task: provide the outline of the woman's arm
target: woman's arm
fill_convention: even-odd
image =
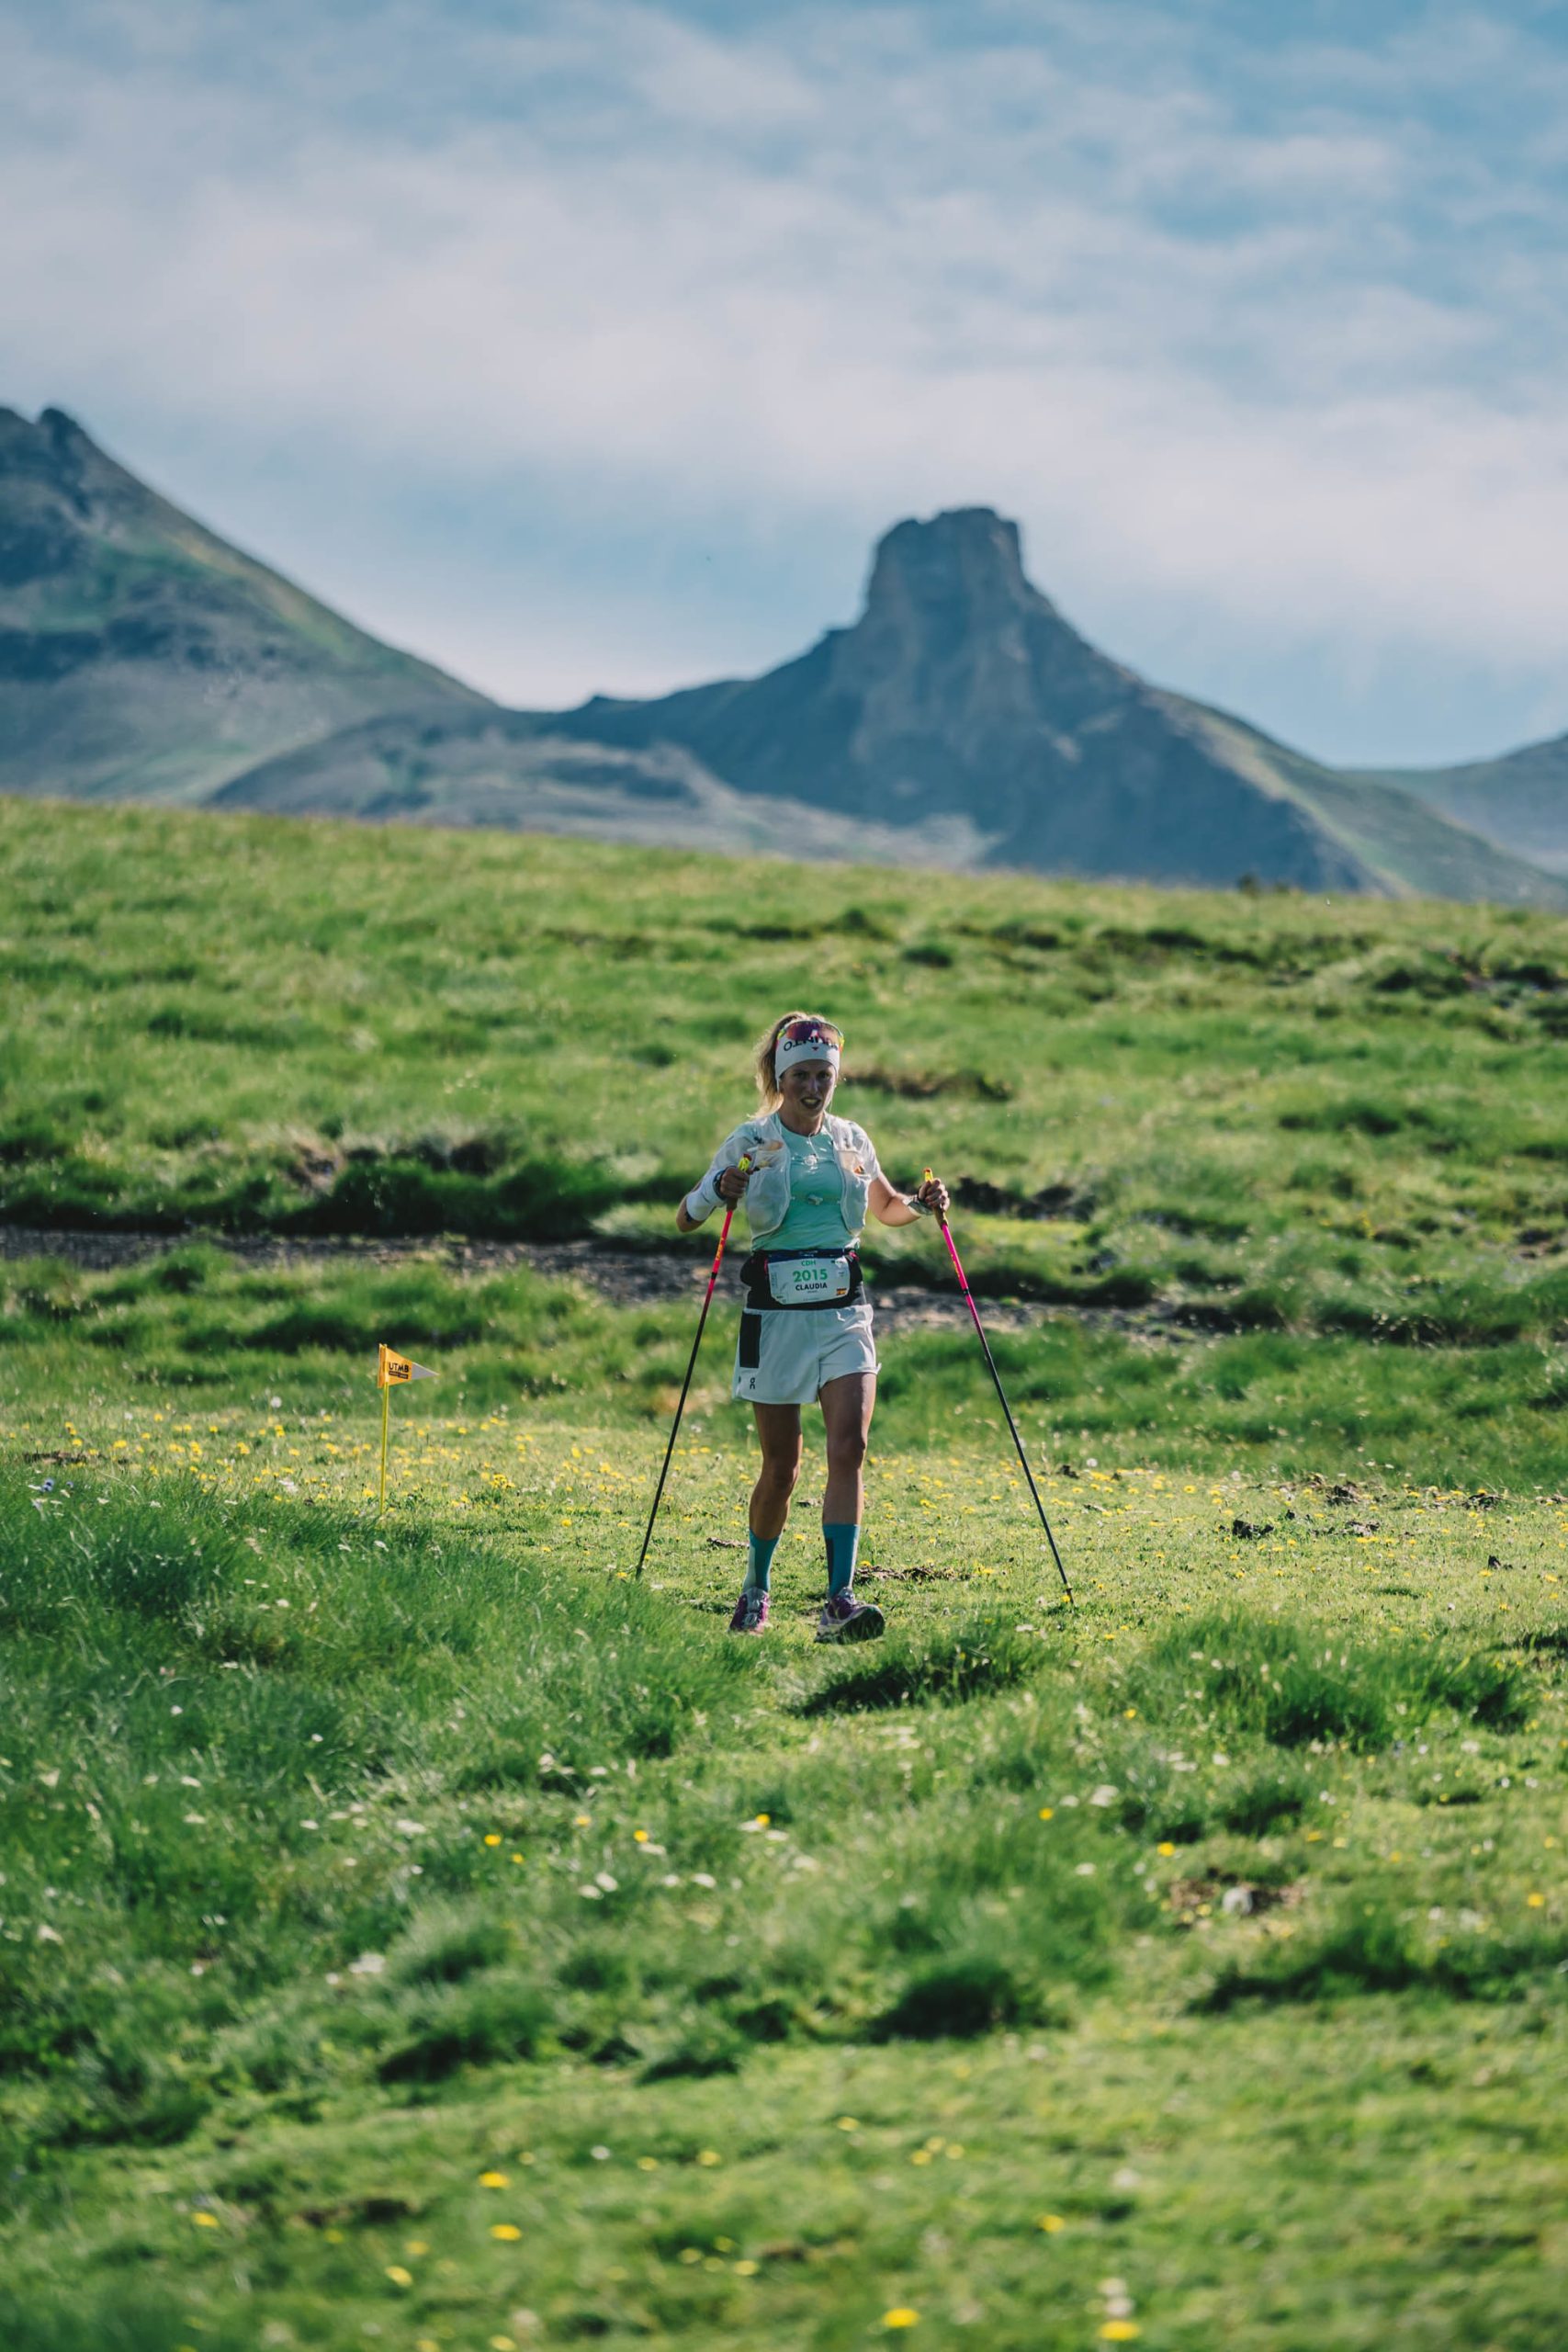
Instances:
[[[912,1197],[896,1191],[880,1172],[872,1181],[868,1199],[870,1211],[879,1221],[889,1227],[906,1226],[918,1221],[924,1215],[945,1216],[951,1201],[948,1187],[934,1176],[922,1184]]]
[[[711,1169],[700,1184],[682,1199],[677,1207],[675,1219],[677,1231],[683,1235],[698,1229],[720,1200],[729,1204],[738,1202],[745,1192],[750,1171],[732,1166],[716,1172]],[[694,1215],[692,1207],[696,1203],[702,1213]]]

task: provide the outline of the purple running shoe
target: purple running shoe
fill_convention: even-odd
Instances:
[[[824,1604],[815,1639],[818,1642],[855,1642],[878,1638],[886,1632],[886,1622],[883,1611],[874,1604],[861,1601],[851,1592],[845,1592],[829,1598]]]
[[[728,1629],[732,1634],[761,1634],[766,1628],[769,1616],[770,1596],[767,1591],[748,1587],[743,1589],[739,1598]]]

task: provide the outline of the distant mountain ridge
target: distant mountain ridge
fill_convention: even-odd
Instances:
[[[321,740],[347,723],[389,707],[468,705],[480,698],[431,665],[389,648],[194,521],[106,455],[67,414],[46,408],[35,424],[0,408],[0,789],[68,796],[203,801],[230,776],[291,745]]]
[[[1399,877],[1378,859],[1386,786],[1359,836],[1314,795],[1314,780],[1331,775],[1238,723],[1151,685],[1089,644],[1025,577],[1017,526],[984,508],[898,524],[878,545],[861,619],[761,679],[696,688],[648,703],[593,700],[551,722],[566,732],[630,747],[678,742],[738,789],[828,805],[858,818],[892,809],[916,820],[962,808],[987,839],[987,862],[1084,875],[1139,876],[1173,882],[1230,883],[1245,873],[1315,890],[1389,890]],[[1467,853],[1492,895],[1532,896],[1540,882],[1471,842]],[[1409,828],[1432,866],[1453,865],[1454,829],[1413,808]]]
[[[1354,780],[1384,785],[1404,791],[1516,854],[1558,875],[1568,875],[1568,736],[1562,736],[1497,758],[1439,770],[1371,772]]]
[[[146,489],[57,410],[33,424],[0,409],[0,789],[577,833],[679,845],[1226,885],[1245,876],[1323,892],[1413,893],[1568,908],[1568,739],[1471,770],[1363,775],[1325,768],[1235,718],[1151,684],[1086,641],[1025,575],[1017,526],[984,507],[898,523],[878,544],[861,616],[771,673],[637,702],[600,696],[567,712],[509,712],[430,666],[379,644]]]

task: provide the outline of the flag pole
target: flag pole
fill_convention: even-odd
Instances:
[[[386,1505],[386,1481],[389,1436],[389,1384],[388,1374],[386,1343],[378,1344],[378,1380],[382,1396],[378,1515],[384,1515]]]
[[[378,1345],[377,1380],[382,1393],[380,1456],[378,1498],[378,1516],[385,1513],[389,1414],[389,1390],[391,1385],[425,1377],[435,1377],[434,1371],[397,1353],[381,1341]]]

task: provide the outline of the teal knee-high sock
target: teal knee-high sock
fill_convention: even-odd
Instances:
[[[860,1533],[860,1524],[848,1522],[833,1523],[823,1522],[823,1533],[827,1550],[829,1598],[851,1590],[854,1575]]]
[[[749,1562],[745,1583],[748,1589],[766,1591],[770,1589],[771,1566],[780,1538],[764,1539],[749,1531]]]

